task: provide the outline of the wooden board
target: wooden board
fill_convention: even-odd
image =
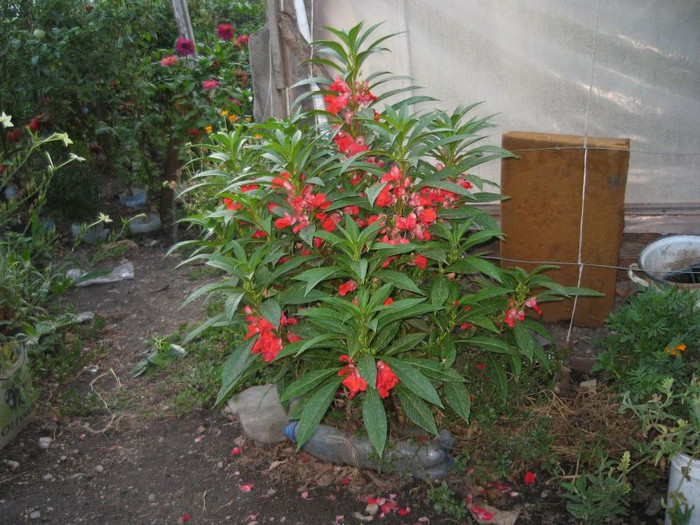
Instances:
[[[582,202],[584,177],[584,138],[579,136],[521,132],[511,132],[503,135],[502,146],[518,155],[518,159],[504,159],[502,163],[502,193],[510,198],[501,204],[501,225],[506,238],[501,244],[502,265],[532,269],[542,261],[569,263],[547,273],[561,284],[575,287],[579,274],[578,260],[581,216],[583,212],[582,260],[585,264],[617,266],[624,223],[624,199],[629,157],[629,139],[588,138],[585,207]],[[601,326],[613,307],[615,295],[616,269],[584,266],[581,285],[605,293],[604,298],[582,298],[577,301],[574,323],[580,326]],[[571,319],[573,300],[543,304],[545,322]],[[530,264],[508,260],[536,261]]]

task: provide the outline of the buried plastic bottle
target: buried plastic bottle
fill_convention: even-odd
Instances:
[[[302,448],[303,451],[323,461],[348,464],[361,468],[377,470],[387,470],[401,474],[409,474],[418,479],[428,479],[433,480],[446,478],[454,462],[449,453],[454,445],[454,440],[449,431],[442,429],[437,438],[425,444],[417,445],[403,440],[389,445],[383,457],[379,462],[369,439],[349,436],[334,427],[320,424]],[[294,421],[285,426],[284,433],[287,438],[295,443],[298,422]]]

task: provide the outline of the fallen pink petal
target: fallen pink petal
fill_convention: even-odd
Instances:
[[[239,487],[239,491],[244,492],[251,492],[253,489],[254,485],[252,483],[250,484],[246,484],[242,485]]]
[[[202,441],[204,437],[205,436],[198,436],[195,438],[195,442],[198,443],[202,442]]]
[[[235,447],[230,451],[230,455],[240,455],[242,452],[242,448],[240,447]]]
[[[335,520],[335,524],[339,524],[344,522],[344,515],[336,515]]]
[[[301,498],[305,500],[310,500],[314,498],[310,498],[309,495],[308,491],[305,491],[301,493]]]
[[[398,509],[398,511],[397,511],[400,516],[404,516],[410,513],[411,510],[409,506],[406,506],[408,507]]]
[[[481,522],[488,522],[493,520],[493,514],[473,504],[467,506],[468,509],[477,520]]]

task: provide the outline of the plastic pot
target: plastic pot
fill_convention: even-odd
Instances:
[[[135,188],[134,189],[122,191],[119,195],[120,204],[126,207],[133,208],[143,206],[146,204],[146,189]]]
[[[161,225],[161,220],[158,213],[152,212],[153,213],[139,215],[131,219],[129,223],[130,232],[135,235],[140,234],[144,234],[154,232],[160,229]]]
[[[672,457],[669,478],[668,493],[666,511],[665,525],[672,525],[672,521],[670,511],[674,505],[674,500],[681,504],[681,508],[692,509],[687,525],[700,525],[700,459],[693,459],[685,453],[678,453]]]
[[[34,409],[34,400],[31,376],[27,367],[28,360],[25,348],[20,346],[18,358],[4,373],[0,374],[0,449],[7,445],[27,423]]]
[[[110,231],[101,224],[98,224],[86,230],[81,237],[81,241],[91,244],[95,244],[106,239]],[[74,238],[77,238],[81,235],[82,225],[78,223],[71,223],[71,231]]]

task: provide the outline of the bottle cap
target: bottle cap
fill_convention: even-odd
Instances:
[[[296,429],[299,421],[292,421],[285,426],[283,432],[286,438],[293,442],[296,442]]]

